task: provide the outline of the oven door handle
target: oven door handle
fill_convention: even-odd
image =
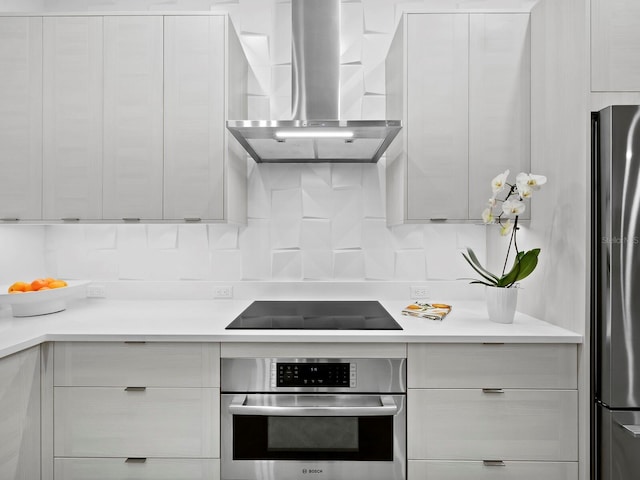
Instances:
[[[336,397],[327,396],[323,398],[319,405],[296,405],[289,401],[293,397],[289,396],[281,401],[281,395],[255,395],[261,399],[263,404],[255,404],[251,401],[254,395],[235,395],[228,408],[229,413],[233,415],[280,416],[392,416],[398,413],[398,408],[392,396],[385,395],[377,397],[379,401],[374,405],[366,405],[371,403],[371,397],[361,405],[354,405],[352,401],[347,405],[340,405],[340,400]],[[359,397],[351,397],[350,400],[356,400]],[[300,399],[305,396],[295,396]],[[335,401],[328,399],[335,398]]]

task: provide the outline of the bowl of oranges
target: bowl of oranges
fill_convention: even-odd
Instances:
[[[19,281],[7,286],[0,286],[0,304],[9,304],[12,308],[13,317],[24,317],[49,314],[65,310],[68,299],[77,296],[86,296],[86,287],[90,282],[86,281],[72,280],[67,281],[60,279],[47,277],[35,279],[29,282]]]

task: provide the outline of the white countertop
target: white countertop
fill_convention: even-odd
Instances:
[[[0,310],[0,358],[46,341],[179,341],[218,342],[314,342],[471,343],[490,342],[513,343],[583,343],[582,335],[517,312],[513,324],[497,324],[488,319],[484,301],[451,301],[452,311],[443,321],[434,321],[401,315],[400,310],[411,302],[405,301],[380,301],[404,330],[381,331],[277,330],[225,330],[226,326],[252,302],[248,300],[137,300],[77,299],[69,302],[66,311],[41,316],[17,318],[12,317],[10,308],[6,307]]]

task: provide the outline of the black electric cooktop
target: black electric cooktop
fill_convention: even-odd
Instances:
[[[225,328],[227,329],[298,329],[321,330],[403,330],[400,326],[379,302],[375,301],[255,301]]]

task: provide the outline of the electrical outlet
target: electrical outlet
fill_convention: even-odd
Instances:
[[[411,286],[410,289],[410,295],[411,299],[415,299],[415,300],[428,298],[428,291],[426,287],[422,286]]]
[[[89,298],[106,298],[106,289],[105,285],[99,284],[89,284],[86,289],[86,296]]]
[[[228,299],[233,298],[233,287],[231,286],[216,286],[218,287],[214,287],[214,290],[213,295],[215,299]]]

